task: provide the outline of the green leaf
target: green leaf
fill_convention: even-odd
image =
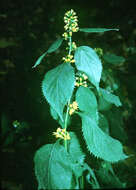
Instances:
[[[49,48],[46,52],[39,57],[35,64],[32,68],[34,68],[40,64],[42,60],[46,55],[47,53],[51,53],[55,51],[61,46],[63,39],[64,38],[60,38],[56,40]]]
[[[46,51],[45,53],[41,55],[35,63],[33,67],[31,68],[34,68],[40,64],[42,60],[45,56],[47,53]]]
[[[121,144],[118,140],[114,139],[105,133],[99,128],[94,120],[90,117],[84,114],[80,114],[82,113],[78,114],[81,116],[82,120],[82,127],[83,135],[85,139],[87,146],[90,152],[95,156],[104,160],[111,162],[117,162],[120,160],[126,159],[127,157],[123,152],[123,148]]]
[[[53,118],[53,119],[58,120],[59,118],[59,116],[57,112],[50,106],[50,113]]]
[[[59,142],[58,140],[55,144],[51,144],[45,145],[39,149],[36,153],[34,158],[35,168],[35,174],[38,181],[38,190],[43,189],[75,189],[73,188],[77,185],[74,183],[72,167],[72,162],[68,154],[63,146],[59,144]]]
[[[108,53],[104,55],[103,58],[105,61],[114,65],[117,65],[125,62],[125,58],[121,56],[118,56],[114,54],[110,54]]]
[[[99,84],[101,76],[102,69],[102,65],[100,60],[98,56],[95,51],[91,48],[87,46],[81,46],[77,48],[75,52],[75,56],[74,57],[76,66],[78,70],[85,72],[86,75],[87,73],[88,78],[90,81],[91,82],[95,85],[98,90],[99,88]]]
[[[97,102],[96,98],[93,92],[88,88],[81,86],[77,89],[76,96],[76,100],[78,104],[80,110],[90,114],[90,116],[92,116],[97,122],[98,120],[97,104]]]
[[[69,153],[73,161],[74,160],[76,162],[81,163],[79,164],[83,164],[85,157],[85,155],[82,150],[80,146],[79,140],[78,139],[75,133],[74,132],[70,132],[70,136],[71,140],[69,141],[69,145],[68,147]]]
[[[104,115],[100,113],[99,114],[99,126],[105,133],[109,134],[109,126],[108,121]]]
[[[64,63],[51,70],[46,73],[44,79],[42,83],[42,90],[45,97],[48,102],[52,107],[58,114],[62,121],[63,121],[63,110],[68,101],[71,97],[74,89],[74,84],[75,80],[74,71],[73,67],[69,64],[68,63]]]
[[[108,91],[104,89],[100,88],[100,92],[102,95],[102,96],[106,101],[116,105],[117,107],[122,105],[118,96],[114,95]]]
[[[83,111],[89,112],[90,110],[90,109],[94,108],[92,109],[97,109],[97,102],[96,98],[94,94],[90,89],[86,87],[81,86],[77,89],[76,96],[76,101],[78,102],[79,108]]]
[[[80,28],[81,33],[82,32],[95,33],[99,33],[109,31],[115,30],[113,31],[119,31],[119,29],[113,29],[99,28]]]
[[[63,38],[60,38],[58,39],[51,45],[47,51],[47,53],[51,53],[57,50],[61,45],[63,41]]]

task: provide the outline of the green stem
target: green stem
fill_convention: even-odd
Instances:
[[[71,54],[72,48],[72,37],[69,37],[69,41],[70,45],[68,46],[70,46],[69,51],[69,56]]]
[[[67,131],[67,127],[68,119],[68,112],[69,110],[70,98],[67,105],[67,109],[65,118],[64,125],[65,131]],[[64,140],[65,148],[67,152],[67,140]]]
[[[67,131],[67,127],[68,117],[69,108],[70,100],[70,98],[67,105],[67,109],[65,119],[64,125],[65,131]],[[70,56],[72,49],[72,44],[71,46],[72,42],[72,38],[70,37],[69,36],[69,40],[70,46],[69,44],[70,49],[69,47],[69,53],[68,53]],[[66,151],[67,151],[68,147],[67,149],[67,140],[64,140],[64,143]]]
[[[84,176],[82,175],[80,179],[80,189],[84,189]]]

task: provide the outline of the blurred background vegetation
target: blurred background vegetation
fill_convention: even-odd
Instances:
[[[3,190],[33,190],[37,189],[37,183],[34,175],[33,162],[33,157],[35,152],[41,145],[54,142],[55,138],[51,135],[59,125],[51,118],[49,111],[49,106],[46,102],[41,92],[41,82],[45,73],[56,66],[61,63],[61,59],[65,54],[65,45],[54,53],[47,55],[42,64],[35,69],[31,69],[36,60],[64,31],[64,26],[63,19],[64,13],[70,9],[74,9],[79,17],[79,27],[90,27],[119,28],[119,32],[113,31],[101,34],[74,33],[73,38],[78,46],[83,45],[87,45],[93,48],[102,48],[104,53],[111,53],[119,56],[123,56],[124,60],[119,63],[107,63],[110,74],[110,80],[117,86],[119,96],[123,103],[123,107],[116,114],[112,115],[112,121],[116,128],[112,133],[112,137],[116,136],[124,144],[124,148],[127,153],[135,155],[130,159],[125,161],[120,170],[115,165],[115,170],[118,176],[126,182],[128,187],[136,186],[136,132],[135,128],[136,124],[136,34],[136,13],[135,15],[136,6],[131,1],[117,0],[92,1],[72,0],[16,0],[12,1],[8,0],[2,0],[0,4],[0,50],[1,54],[0,59],[0,76],[1,96],[0,101],[1,133],[1,178]],[[119,127],[123,124],[123,132]],[[109,112],[109,118],[111,117]]]

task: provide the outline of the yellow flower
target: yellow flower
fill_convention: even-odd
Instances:
[[[66,140],[70,140],[70,136],[68,132],[64,129],[58,128],[56,132],[52,132],[54,133],[52,134],[56,136],[56,138],[60,138]]]
[[[73,27],[72,30],[72,32],[76,32],[80,29],[77,27],[77,28]]]
[[[73,102],[73,103],[69,105],[70,109],[69,110],[69,114],[71,115],[78,109],[78,105],[76,101]]]
[[[84,79],[85,80],[89,78],[83,73],[82,75]]]
[[[74,58],[72,61],[71,59],[71,63],[75,63],[75,62]]]
[[[65,39],[66,41],[68,38],[68,33],[64,32],[62,35]]]
[[[62,58],[62,61],[63,59],[65,63],[66,62],[74,63],[75,61],[73,58],[72,60],[73,56],[73,55],[67,55],[67,56]]]
[[[69,111],[69,114],[72,115],[75,111],[72,107]]]
[[[73,104],[72,104],[74,109],[77,110],[78,109],[78,105],[76,101],[74,101]]]
[[[76,78],[75,86],[79,87],[77,86],[82,86],[87,87],[87,82],[85,81],[89,78],[84,74],[85,73],[81,74],[80,73],[79,77],[76,77]]]
[[[79,87],[77,86],[79,86],[79,83],[77,82],[75,82],[75,86]]]
[[[76,32],[79,30],[77,21],[78,21],[76,14],[73,10],[72,8],[71,10],[66,12],[64,16],[64,21],[66,24],[64,27],[64,28],[67,32],[67,30],[70,32]],[[70,33],[70,37],[71,36],[73,35]]]

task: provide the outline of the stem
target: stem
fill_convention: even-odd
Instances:
[[[65,119],[64,125],[65,131],[67,131],[67,127],[68,117],[68,112],[69,110],[70,98],[67,105],[67,109]],[[70,46],[69,44],[70,49],[69,47],[69,54],[68,52],[69,56],[71,54],[72,46],[71,47],[72,42],[72,38],[70,37],[69,36],[69,40]],[[64,143],[66,151],[67,151],[68,147],[67,149],[67,140],[64,140]]]
[[[67,105],[67,109],[65,119],[64,125],[65,131],[67,131],[67,127],[68,117],[68,112],[69,110],[70,98]],[[65,148],[67,152],[67,140],[64,140]]]
[[[80,179],[80,189],[84,189],[84,176],[82,175]]]
[[[72,46],[71,47],[72,41],[72,37],[69,37],[70,48],[69,49],[69,56],[71,54]]]

